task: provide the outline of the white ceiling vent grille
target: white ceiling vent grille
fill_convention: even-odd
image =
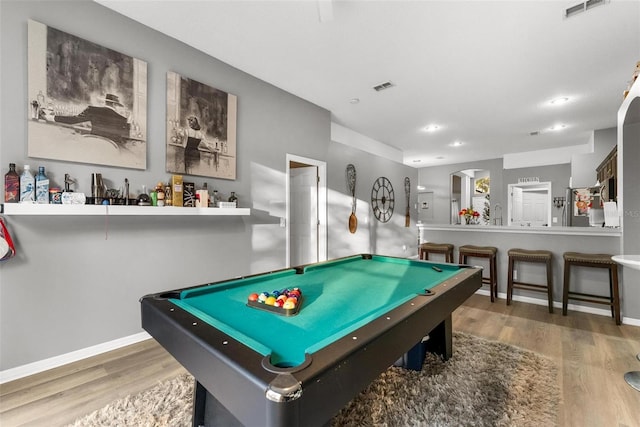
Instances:
[[[385,81],[373,87],[373,89],[379,92],[380,91],[393,87],[395,85],[390,81]]]
[[[580,13],[591,9],[597,6],[602,5],[606,3],[611,0],[587,0],[587,1],[580,3],[568,8],[564,12],[564,17],[567,18],[572,17]]]

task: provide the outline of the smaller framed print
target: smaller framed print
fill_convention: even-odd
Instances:
[[[172,72],[167,72],[167,112],[166,135],[166,168],[167,172],[185,175],[193,175],[234,180],[236,179],[236,130],[237,100],[236,96]]]

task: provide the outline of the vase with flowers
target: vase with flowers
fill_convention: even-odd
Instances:
[[[475,224],[480,216],[479,212],[473,209],[473,206],[472,206],[468,208],[463,208],[459,213],[459,214],[465,222],[463,223],[468,224]]]

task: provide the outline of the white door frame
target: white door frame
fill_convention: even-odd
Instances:
[[[290,162],[295,162],[302,163],[317,167],[319,180],[318,187],[318,260],[323,261],[327,260],[327,207],[326,162],[316,160],[286,153],[286,210],[285,225],[286,243],[286,260],[285,265],[290,268],[290,172]]]

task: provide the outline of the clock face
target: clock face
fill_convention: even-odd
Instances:
[[[395,199],[393,187],[390,182],[386,177],[379,177],[373,184],[371,195],[371,202],[374,215],[380,222],[388,222],[393,214]]]
[[[609,199],[609,194],[606,182],[602,184],[600,189],[601,199],[603,202],[607,202],[611,199]]]

